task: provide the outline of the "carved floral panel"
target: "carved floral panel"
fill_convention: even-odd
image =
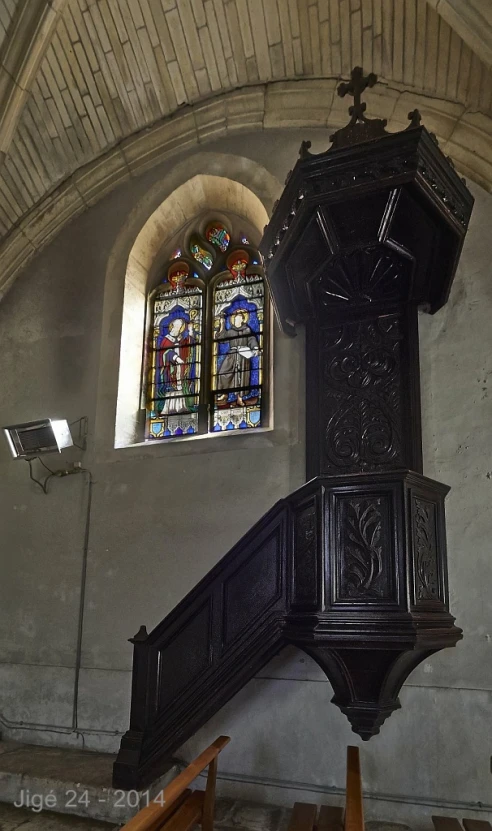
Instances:
[[[436,511],[436,504],[414,496],[413,532],[414,536],[415,599],[417,603],[435,600],[440,600],[439,579],[437,556]]]
[[[390,526],[390,497],[381,495],[355,496],[338,496],[337,503],[337,552],[338,592],[338,600],[352,600],[363,599],[384,600],[394,600],[393,559],[393,547]]]

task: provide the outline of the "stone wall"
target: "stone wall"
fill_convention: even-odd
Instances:
[[[94,479],[86,574],[80,672],[76,668],[87,487],[86,474],[52,481],[48,497],[29,481],[27,464],[10,460],[5,442],[0,445],[0,526],[2,530],[2,578],[0,582],[0,712],[3,735],[27,741],[113,750],[128,723],[131,648],[127,641],[143,622],[152,628],[269,507],[304,481],[302,335],[293,341],[274,331],[274,429],[256,434],[193,439],[151,447],[113,448],[125,264],[138,230],[157,205],[179,165],[195,165],[195,148],[125,183],[76,220],[28,265],[0,306],[2,400],[0,412],[1,425],[47,416],[89,417],[89,451],[46,460],[55,467],[80,457]],[[444,810],[463,816],[480,801],[491,812],[488,716],[492,705],[490,559],[492,466],[490,448],[492,437],[492,340],[488,237],[492,216],[492,198],[474,186],[477,204],[449,304],[434,317],[420,317],[425,472],[453,486],[447,504],[452,610],[466,634],[462,645],[433,657],[411,675],[401,694],[402,708],[361,751],[369,816],[419,819]],[[288,804],[298,798],[321,799],[328,793],[336,799],[344,785],[345,745],[359,742],[342,714],[330,703],[331,685],[308,657],[291,649],[275,659],[178,754],[186,760],[219,732],[231,734],[233,741],[221,757],[222,791]],[[295,160],[301,138],[312,139],[315,152],[327,147],[326,131],[275,131],[219,140],[203,158],[220,175],[236,178],[252,164],[282,182]],[[261,182],[252,176],[248,186],[267,205]],[[74,720],[74,686],[78,676],[77,724]]]

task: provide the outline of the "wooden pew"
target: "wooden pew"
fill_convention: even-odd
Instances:
[[[360,766],[359,751],[358,747],[348,746],[347,751],[347,770],[345,808],[323,805],[318,809],[315,804],[297,802],[294,806],[289,823],[288,831],[364,831],[364,823],[362,789]]]
[[[124,825],[121,831],[178,831],[189,831],[196,824],[201,824],[203,831],[213,831],[217,767],[217,756],[230,741],[230,737],[220,736],[165,788],[158,802],[151,802],[137,813],[129,822]],[[207,766],[208,772],[205,791],[190,790],[189,786]]]
[[[431,816],[435,831],[463,831],[462,825],[461,825],[459,820],[455,818],[439,816]],[[492,826],[488,821],[472,819],[463,819],[462,821],[465,831],[492,831]]]

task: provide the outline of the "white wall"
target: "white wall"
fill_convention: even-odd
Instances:
[[[83,627],[78,723],[87,748],[115,749],[128,721],[131,648],[127,641],[143,622],[152,628],[273,502],[303,482],[302,339],[291,340],[275,331],[275,430],[257,435],[214,437],[151,448],[112,448],[125,246],[117,248],[127,228],[127,250],[132,246],[130,217],[155,186],[174,174],[175,164],[155,169],[124,185],[74,222],[31,263],[0,306],[1,425],[52,414],[72,419],[89,415],[89,449],[82,459],[95,478]],[[368,800],[368,808],[381,818],[431,815],[430,803],[466,814],[464,803],[492,804],[489,737],[492,714],[491,586],[492,400],[492,300],[488,245],[492,216],[492,199],[474,186],[477,202],[459,271],[448,305],[434,317],[420,316],[425,472],[453,486],[447,501],[450,585],[453,612],[465,632],[465,642],[432,658],[413,673],[401,693],[402,708],[383,725],[381,735],[362,747],[362,759],[367,790],[384,801]],[[0,596],[0,711],[7,736],[40,743],[81,744],[81,736],[72,731],[74,673],[87,486],[83,476],[54,481],[47,497],[28,480],[27,464],[10,461],[6,445],[0,445],[0,526],[2,534]],[[234,738],[222,757],[223,789],[290,804],[295,798],[343,788],[346,743],[359,743],[341,712],[330,703],[331,687],[309,658],[293,650],[277,658],[182,749],[183,759],[221,732]],[[327,134],[305,129],[220,140],[213,148],[222,153],[248,157],[282,181],[294,163],[301,138],[312,138],[315,151],[328,145]],[[35,723],[31,729],[21,729],[20,722]]]

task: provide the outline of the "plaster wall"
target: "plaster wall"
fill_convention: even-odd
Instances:
[[[152,628],[269,507],[304,481],[302,335],[291,341],[276,329],[274,337],[274,429],[256,434],[185,440],[157,446],[114,449],[113,442],[125,267],[136,233],[175,179],[180,165],[193,171],[198,156],[194,149],[126,183],[72,223],[26,269],[0,306],[1,425],[49,415],[75,419],[87,414],[90,426],[88,451],[46,460],[55,467],[80,457],[94,480],[83,617],[79,614],[88,483],[86,473],[52,481],[48,497],[29,481],[27,464],[10,460],[6,444],[0,445],[1,578],[0,583],[0,716],[3,736],[33,742],[115,750],[128,723],[131,648],[127,641],[143,622]],[[451,605],[466,638],[455,650],[444,651],[416,670],[402,690],[402,707],[362,751],[368,812],[381,818],[412,818],[420,823],[439,807],[462,816],[473,808],[492,815],[489,738],[492,703],[491,515],[489,509],[492,486],[492,297],[488,235],[492,220],[492,198],[474,186],[477,203],[450,301],[435,317],[420,317],[425,473],[453,486],[447,502]],[[178,754],[187,760],[211,738],[226,732],[234,739],[221,757],[222,791],[288,804],[298,798],[340,793],[344,785],[345,745],[359,742],[342,714],[330,703],[331,685],[308,657],[292,649],[277,657]],[[219,140],[202,152],[199,163],[240,181],[250,161],[281,182],[294,162],[301,138],[312,140],[315,152],[327,146],[326,132],[292,129]],[[260,180],[251,178],[251,188],[271,210]],[[80,647],[80,675],[76,670],[77,643]]]

